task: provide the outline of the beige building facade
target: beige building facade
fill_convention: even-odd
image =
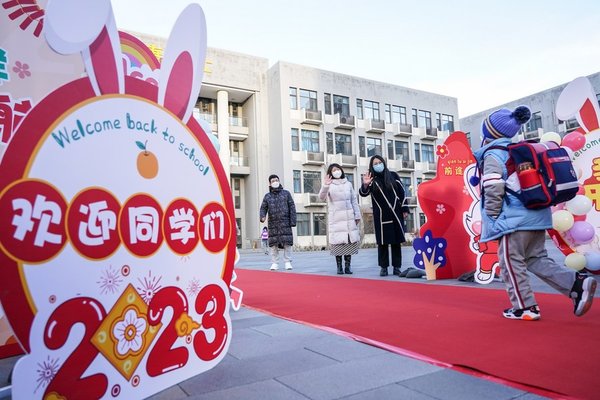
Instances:
[[[357,191],[372,155],[381,155],[388,160],[388,167],[400,175],[408,196],[406,204],[410,209],[407,231],[415,232],[425,220],[417,204],[416,195],[419,184],[434,177],[436,172],[436,147],[453,131],[458,129],[457,99],[441,95],[285,62],[278,62],[270,68],[267,59],[223,50],[208,48],[203,81],[194,116],[207,122],[218,139],[220,157],[230,178],[238,229],[237,245],[248,249],[258,246],[262,227],[258,215],[263,196],[268,190],[268,176],[273,173],[279,176],[284,187],[292,193],[298,213],[298,223],[295,230],[296,246],[303,248],[321,248],[327,246],[327,206],[317,196],[328,165],[333,162],[340,164]],[[374,243],[370,198],[359,198],[363,213],[363,244]],[[165,43],[164,39],[133,33],[159,55]]]

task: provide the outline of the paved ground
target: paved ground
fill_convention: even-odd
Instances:
[[[222,362],[213,369],[153,396],[152,400],[198,399],[290,400],[323,399],[367,400],[405,399],[410,400],[454,399],[459,400],[505,399],[536,400],[542,397],[507,386],[422,362],[313,328],[243,308],[237,312],[232,312],[233,333],[229,352]],[[272,273],[302,273],[335,275],[335,261],[327,252],[294,252],[292,272],[280,270]],[[381,278],[376,263],[376,249],[363,249],[353,260],[354,275],[343,275],[340,279],[361,278],[399,280],[421,284],[425,280],[399,278],[392,276]],[[270,258],[259,251],[252,252],[243,251],[238,267],[248,269],[269,269]],[[0,387],[4,385],[16,358],[0,360]],[[403,248],[403,268],[410,267],[414,253],[411,248]],[[534,278],[534,290],[541,292],[553,292],[545,284]],[[451,280],[435,282],[446,285],[477,285]],[[495,282],[485,287],[503,288],[501,282]],[[558,260],[564,259],[555,249],[550,252]]]

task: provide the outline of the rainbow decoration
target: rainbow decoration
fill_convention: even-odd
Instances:
[[[152,71],[160,68],[160,63],[154,54],[141,40],[130,34],[125,32],[119,31],[119,36],[121,44],[121,51],[126,56],[130,63],[130,66],[140,68],[145,64],[149,66]]]

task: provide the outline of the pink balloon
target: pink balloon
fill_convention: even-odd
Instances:
[[[566,206],[567,205],[563,202],[551,207],[551,212],[553,213],[560,210],[564,210]]]
[[[575,222],[580,221],[585,221],[587,216],[587,214],[583,214],[585,215],[573,215],[574,220]]]
[[[561,143],[561,146],[569,147],[574,151],[578,151],[585,145],[586,141],[585,136],[578,132],[574,131],[564,136]]]
[[[585,187],[583,185],[579,184],[578,186],[578,190],[577,195],[585,195]]]
[[[475,221],[472,225],[473,232],[477,235],[479,235],[481,232],[481,221]]]

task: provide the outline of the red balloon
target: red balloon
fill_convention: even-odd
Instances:
[[[587,215],[583,214],[585,215],[573,215],[574,220],[575,222],[580,221],[585,221]]]
[[[585,136],[578,132],[574,131],[564,136],[562,140],[561,145],[562,146],[568,147],[574,151],[578,151],[585,145],[586,141]]]

